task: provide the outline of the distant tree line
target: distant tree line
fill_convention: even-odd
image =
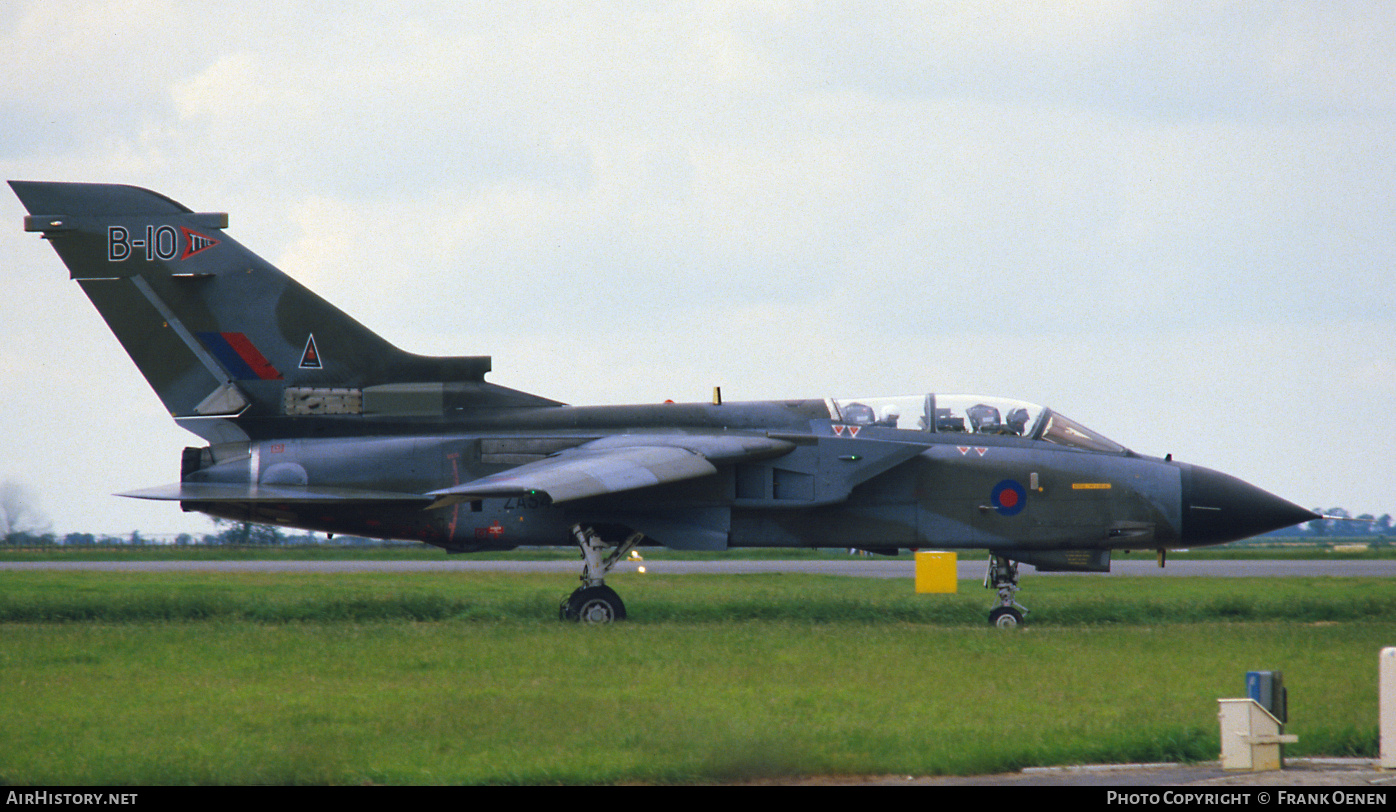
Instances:
[[[199,535],[183,533],[172,538],[148,538],[135,531],[127,535],[115,535],[83,533],[69,533],[60,536],[52,532],[38,532],[30,530],[13,531],[0,536],[0,544],[14,547],[70,546],[74,547],[93,546],[290,546],[324,544],[328,542],[325,535],[308,533],[288,534],[278,527],[242,522],[215,520],[218,532]],[[329,542],[337,546],[415,546],[419,542],[405,541],[390,541],[338,535]]]
[[[1378,516],[1366,512],[1355,517],[1342,507],[1323,508],[1315,507],[1312,511],[1332,518],[1319,519],[1273,532],[1266,536],[1315,539],[1332,538],[1370,538],[1374,540],[1391,539],[1396,536],[1391,513]]]

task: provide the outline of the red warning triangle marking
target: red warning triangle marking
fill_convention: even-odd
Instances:
[[[303,369],[320,369],[324,368],[312,333],[309,337],[300,362],[299,367]]]
[[[861,426],[849,426],[848,428],[851,437],[857,437],[858,433],[860,432]]]
[[[845,428],[843,425],[833,424],[831,427],[837,436],[842,436]]]

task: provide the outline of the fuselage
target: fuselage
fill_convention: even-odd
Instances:
[[[418,540],[456,551],[567,544],[572,525],[643,529],[651,542],[683,549],[721,550],[730,547],[854,547],[884,551],[912,548],[984,548],[1072,568],[1093,569],[1100,550],[1169,548],[1221,543],[1292,523],[1300,508],[1218,472],[1126,451],[1077,448],[1023,436],[958,431],[942,432],[845,423],[829,400],[744,403],[524,408],[416,419],[347,417],[340,421],[315,420],[314,432],[215,445],[185,471],[185,482],[249,483],[417,494],[459,485],[607,437],[649,444],[689,433],[782,439],[794,446],[780,456],[720,467],[714,476],[649,488],[641,501],[619,494],[552,505],[543,495],[480,499],[431,510],[420,501],[383,499],[373,503],[186,501],[184,507],[217,516],[337,533]]]

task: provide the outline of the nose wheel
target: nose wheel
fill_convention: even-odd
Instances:
[[[581,577],[582,585],[564,600],[559,607],[559,619],[591,624],[603,624],[627,619],[623,602],[615,591],[604,584],[605,576],[615,564],[629,554],[645,537],[636,531],[620,544],[611,544],[602,539],[593,529],[575,525],[572,529],[572,535],[581,551],[584,563]]]
[[[1028,610],[1014,600],[1014,595],[1020,588],[1018,584],[1018,563],[1003,556],[990,554],[984,587],[997,590],[999,602],[989,613],[989,624],[999,628],[1015,628],[1021,626]]]
[[[1023,613],[1013,606],[997,606],[989,612],[989,621],[991,625],[1000,628],[1015,628],[1023,623]]]

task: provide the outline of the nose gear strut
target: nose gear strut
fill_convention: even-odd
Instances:
[[[1014,600],[1014,595],[1020,588],[1018,584],[1018,563],[1006,557],[990,553],[984,587],[997,590],[999,602],[989,613],[989,623],[1000,628],[1014,628],[1021,625],[1028,610]]]

